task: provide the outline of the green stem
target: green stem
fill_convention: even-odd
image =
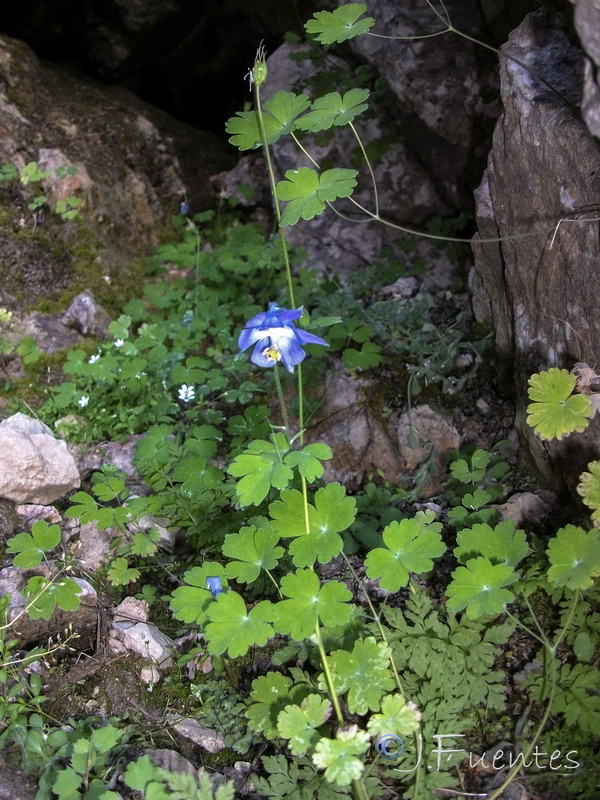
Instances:
[[[383,642],[389,646],[385,631],[381,622],[380,616],[375,609],[363,580],[359,577],[345,553],[342,550],[341,555],[356,581],[361,587],[367,603],[380,635]],[[398,691],[403,695],[403,686],[393,659],[391,658],[392,669]]]
[[[281,241],[291,308],[295,308],[295,300],[290,260],[287,242],[283,229],[280,224],[281,220],[281,212],[276,192],[276,180],[266,134],[261,104],[259,83],[255,82],[254,86],[256,113],[265,156],[280,239]],[[302,448],[304,439],[304,421],[303,398],[302,369],[298,364],[297,372],[299,419],[299,441]],[[276,364],[275,367],[275,379],[288,439],[291,438],[291,434],[280,381]],[[302,489],[306,535],[310,533],[308,499],[306,480],[302,477]]]
[[[276,362],[273,369],[274,378],[280,405],[282,417],[288,442],[291,437],[291,433],[285,400],[283,393],[279,372],[278,364]]]
[[[550,648],[551,646],[546,637],[542,635],[541,637],[534,632],[530,627],[526,625],[520,620],[507,610],[506,609],[505,614],[510,618],[520,627],[533,638],[539,642],[545,647]],[[535,617],[530,607],[530,612],[535,621]]]
[[[566,621],[553,645],[547,639],[543,642],[546,654],[550,659],[550,690],[547,704],[543,716],[528,747],[523,756],[523,764],[527,761],[542,734],[550,715],[557,687],[558,679],[557,661],[555,655],[558,647],[570,626],[579,598],[579,593],[575,592],[570,610]],[[516,776],[523,766],[517,762],[509,772],[504,782],[493,792],[487,796],[486,800],[495,800],[500,797],[503,792]],[[539,641],[543,641],[534,634],[517,620],[517,622]],[[530,608],[533,618],[538,623],[535,616]]]
[[[283,595],[279,586],[277,582],[269,570],[265,568],[264,570],[271,581],[274,585],[277,591],[280,598],[280,600],[283,596]]]
[[[326,683],[339,726],[343,726],[345,722],[334,685],[325,650],[322,639],[319,625],[317,621],[315,628],[315,634],[323,668]],[[364,784],[358,780],[353,780],[352,783],[355,797],[359,800],[369,800]]]
[[[298,147],[301,151],[310,161],[317,169],[320,169],[320,165],[317,162],[305,148],[295,134],[295,133],[291,132],[291,136],[293,140]]]
[[[344,725],[344,719],[339,702],[339,699],[335,690],[333,680],[322,639],[319,624],[315,625],[315,634],[323,668],[328,691],[332,701],[337,720],[340,726]]]
[[[370,174],[372,182],[374,198],[375,210],[374,214],[377,218],[379,215],[379,202],[377,184],[372,166],[362,141],[352,122],[348,123],[357,141],[362,154]]]
[[[270,183],[276,217],[278,224],[278,229],[281,242],[286,273],[291,308],[295,307],[294,293],[288,247],[283,230],[280,224],[281,218],[281,212],[276,192],[276,180],[266,134],[260,98],[260,91],[259,84],[254,84],[255,103],[259,129],[261,136]]]

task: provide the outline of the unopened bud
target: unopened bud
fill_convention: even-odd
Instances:
[[[266,82],[268,71],[266,60],[266,52],[262,42],[257,51],[254,64],[251,73],[251,81],[258,86],[260,86]]]

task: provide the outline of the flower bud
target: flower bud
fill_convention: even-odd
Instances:
[[[251,82],[258,86],[260,86],[266,82],[268,71],[266,60],[266,52],[264,47],[261,43],[257,51],[254,63],[251,73]]]

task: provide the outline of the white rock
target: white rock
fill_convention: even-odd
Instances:
[[[112,528],[100,530],[95,520],[82,524],[79,529],[79,539],[78,546],[74,553],[80,565],[85,569],[93,572],[99,569],[112,551],[110,545],[115,536],[118,531]]]
[[[9,428],[28,434],[45,434],[53,436],[52,430],[40,420],[28,416],[20,412],[18,412],[0,422],[0,429]]]
[[[62,521],[62,517],[54,506],[48,506],[36,504],[23,504],[16,506],[15,510],[16,514],[20,517],[24,524],[30,527],[37,521],[43,520],[50,524],[58,524]]]
[[[114,609],[114,622],[131,622],[135,621],[142,622],[147,622],[149,615],[149,607],[147,602],[143,600],[139,600],[132,596],[128,596]]]
[[[149,667],[145,667],[140,670],[140,678],[143,683],[156,685],[155,684],[159,683],[161,676],[159,671],[157,667],[153,665]]]
[[[129,605],[133,613],[133,619],[126,618],[122,607],[123,602],[119,607],[118,619],[113,620],[110,632],[115,634],[111,639],[111,647],[120,651],[120,647],[114,647],[114,639],[117,639],[119,644],[129,650],[151,661],[160,669],[167,669],[173,666],[174,661],[171,655],[173,648],[173,641],[158,630],[153,624],[136,620],[136,614],[141,613],[141,608],[133,604]],[[133,598],[126,598],[137,603],[145,604],[144,601],[137,601]]]
[[[0,496],[17,503],[28,503],[48,505],[58,498],[80,486],[80,477],[74,461],[65,444],[43,430],[46,426],[21,414],[16,414],[0,423]],[[27,432],[26,428],[33,431],[43,432]]]
[[[170,722],[175,731],[184,737],[189,739],[199,746],[211,753],[217,753],[225,748],[225,743],[221,734],[202,725],[192,718],[183,718],[176,717]]]

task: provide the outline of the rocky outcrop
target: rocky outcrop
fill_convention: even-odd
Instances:
[[[494,326],[501,381],[507,391],[516,392],[517,423],[533,463],[553,489],[573,488],[588,461],[600,454],[600,421],[594,420],[585,434],[559,442],[542,443],[525,424],[528,376],[551,365],[571,369],[577,361],[599,364],[600,318],[596,305],[600,284],[597,208],[600,201],[600,143],[589,134],[580,112],[583,54],[577,42],[554,18],[542,10],[532,14],[512,33],[501,54],[501,88],[504,110],[496,128],[487,169],[476,195],[478,234],[474,241],[475,270],[472,276],[473,303],[478,318]],[[481,241],[502,237],[500,242]]]
[[[192,213],[215,205],[215,196],[209,181],[211,175],[231,165],[233,157],[226,145],[157,111],[123,89],[109,89],[79,75],[42,64],[25,44],[0,36],[0,164],[12,164],[20,170],[31,161],[50,173],[41,183],[3,182],[0,186],[0,304],[12,310],[18,305],[34,306],[39,299],[52,300],[79,279],[80,289],[93,289],[100,303],[121,284],[126,266],[135,258],[147,255],[157,243],[160,230],[167,225],[185,196]],[[81,202],[75,219],[65,221],[54,211],[57,202],[71,196]],[[49,201],[31,209],[42,195]],[[123,292],[116,289],[120,303]],[[75,174],[65,174],[75,167]]]
[[[372,158],[378,194],[376,201],[370,174],[364,163],[356,138],[348,126],[334,128],[334,136],[308,135],[302,141],[319,164],[359,169],[358,185],[353,198],[373,213],[379,205],[380,216],[390,222],[415,228],[434,216],[452,216],[472,202],[472,193],[484,166],[493,125],[498,114],[496,64],[483,48],[451,32],[429,39],[417,38],[441,30],[441,21],[422,0],[399,3],[383,0],[370,10],[377,21],[373,30],[399,40],[360,36],[350,41],[346,59],[328,53],[326,79],[323,66],[310,59],[305,45],[284,44],[268,58],[268,79],[262,91],[264,101],[280,90],[300,92],[307,84],[315,87],[315,96],[348,88],[348,76],[359,64],[366,65],[372,76],[368,113],[357,117],[355,125]],[[285,230],[291,244],[308,250],[312,264],[340,275],[375,264],[383,251],[396,252],[400,231],[371,221],[348,202],[336,201],[335,208],[344,213],[344,219],[329,210],[314,219]],[[243,183],[253,186],[254,198],[242,202],[272,206],[264,179],[266,166],[252,154],[244,158],[223,184],[226,192],[237,196],[236,187]],[[271,147],[279,178],[288,170],[312,165],[288,137],[283,137]],[[483,36],[483,23],[474,6],[465,14],[463,2],[447,2],[448,14],[457,28],[472,36]]]
[[[589,129],[596,137],[600,138],[600,83],[599,79],[600,59],[600,3],[596,0],[577,0],[575,7],[575,24],[577,32],[588,57],[585,62],[584,83],[582,109],[584,118]]]
[[[80,486],[80,477],[73,458],[64,441],[55,439],[49,428],[42,423],[21,413],[18,413],[0,422],[0,497],[11,500],[16,503],[30,503],[46,505]]]

